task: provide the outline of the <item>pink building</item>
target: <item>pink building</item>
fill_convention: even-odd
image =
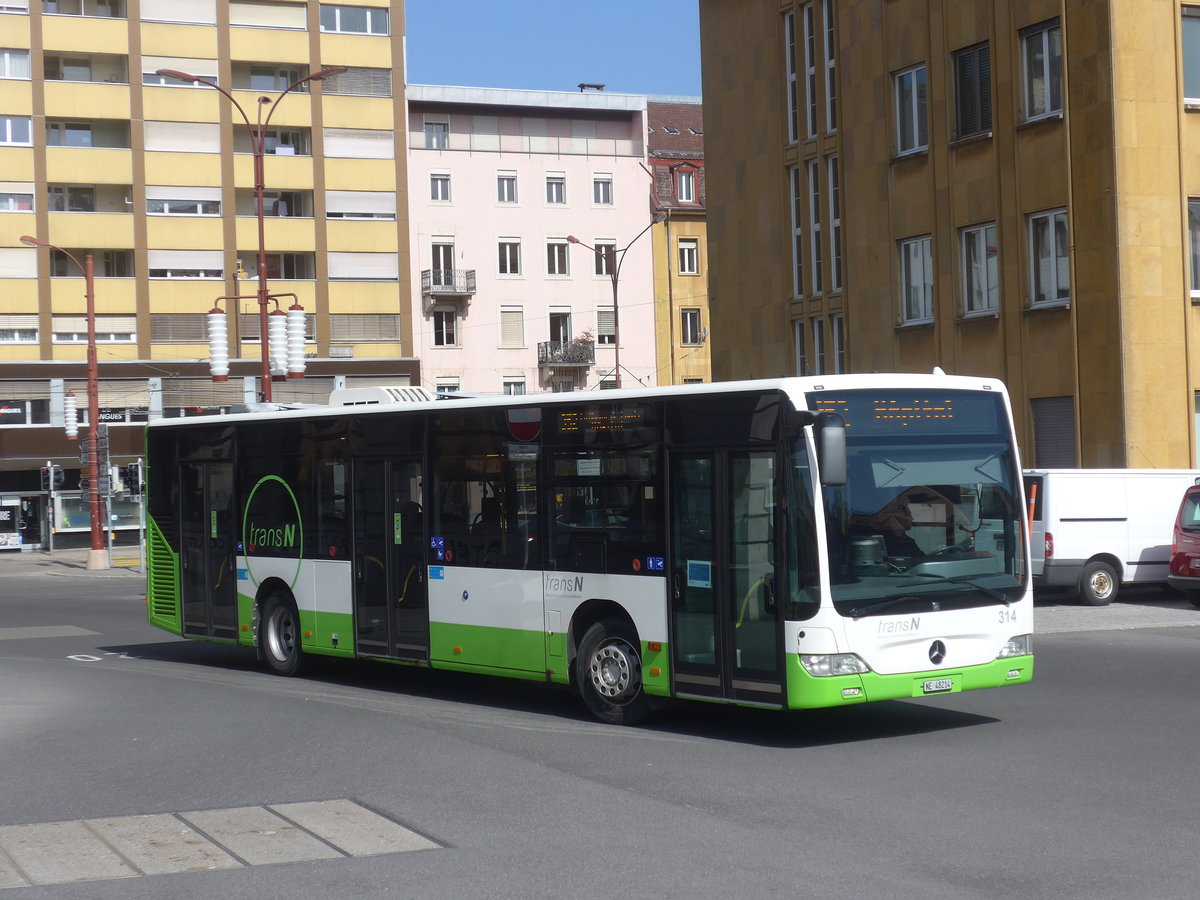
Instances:
[[[619,356],[621,387],[656,384],[654,302],[651,242],[648,236],[635,240],[651,223],[651,178],[645,166],[646,98],[600,91],[558,92],[408,85],[410,256],[414,280],[414,342],[426,388],[484,393],[516,393],[579,390],[613,386]],[[615,261],[619,276],[616,308],[611,273]]]

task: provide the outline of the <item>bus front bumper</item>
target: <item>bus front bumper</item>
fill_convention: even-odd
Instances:
[[[1032,680],[1034,663],[1033,654],[994,660],[989,663],[963,668],[885,675],[869,672],[863,674],[820,677],[810,675],[801,664],[798,655],[789,653],[787,663],[788,709],[828,708],[882,700],[923,698],[972,690],[1027,683]]]

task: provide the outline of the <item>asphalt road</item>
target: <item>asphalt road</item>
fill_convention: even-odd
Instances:
[[[301,811],[330,814],[350,809],[417,842],[400,852],[335,852],[349,844],[335,833],[315,857],[284,863],[244,850],[223,869],[145,874],[39,887],[0,887],[0,898],[522,897],[1191,898],[1200,893],[1200,862],[1194,849],[1200,791],[1189,775],[1200,735],[1195,698],[1200,691],[1200,611],[1169,595],[1149,591],[1107,608],[1086,608],[1068,598],[1039,600],[1036,680],[1028,686],[793,716],[696,704],[678,705],[649,728],[625,729],[595,724],[566,692],[537,685],[376,665],[329,663],[307,679],[282,679],[264,673],[249,651],[176,639],[145,624],[140,578],[129,570],[94,574],[58,561],[0,559],[0,841],[44,834],[38,823],[73,823],[85,838],[103,825],[196,824],[201,835],[279,813],[286,834]]]

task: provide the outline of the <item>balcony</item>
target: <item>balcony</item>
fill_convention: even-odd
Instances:
[[[538,342],[538,365],[553,367],[589,367],[595,364],[594,341],[577,340],[563,342],[557,341]]]
[[[449,297],[470,297],[476,293],[476,270],[442,269],[422,270],[421,282],[422,294],[426,298]]]

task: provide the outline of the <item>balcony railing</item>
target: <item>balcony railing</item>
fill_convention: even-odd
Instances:
[[[476,292],[476,270],[440,269],[422,270],[422,295],[427,296],[470,296]]]
[[[594,348],[594,341],[584,341],[575,340],[566,342],[550,341],[538,343],[538,366],[573,367],[585,367],[594,365],[595,361]]]

